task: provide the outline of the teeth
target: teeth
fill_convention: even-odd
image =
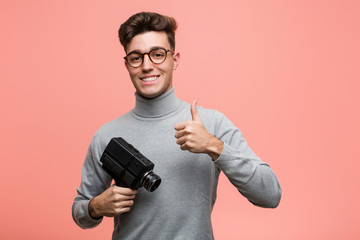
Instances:
[[[152,81],[158,78],[157,76],[153,76],[155,77],[142,78],[143,81]]]

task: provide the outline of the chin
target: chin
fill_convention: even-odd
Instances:
[[[162,92],[150,91],[137,91],[137,94],[143,97],[148,98],[154,98],[162,94],[160,93]]]
[[[140,87],[136,89],[137,94],[146,98],[155,98],[163,94],[171,89],[171,86],[166,88],[157,86],[148,87],[150,86],[143,88],[145,87],[140,86]]]

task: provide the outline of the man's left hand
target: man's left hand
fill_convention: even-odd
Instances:
[[[175,129],[176,131],[175,136],[177,139],[176,143],[179,144],[182,150],[187,150],[194,153],[205,153],[209,155],[213,160],[217,159],[221,153],[223,148],[223,142],[214,136],[209,133],[204,126],[201,120],[196,107],[197,103],[195,99],[191,105],[190,109],[192,117],[192,121],[181,122],[175,125]]]

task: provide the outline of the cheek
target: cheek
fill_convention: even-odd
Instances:
[[[128,69],[128,72],[131,79],[135,78],[137,74],[137,71],[135,71],[132,69]]]
[[[164,65],[160,67],[159,66],[159,70],[165,73],[167,73],[171,74],[173,70],[173,64],[169,63],[169,64]]]

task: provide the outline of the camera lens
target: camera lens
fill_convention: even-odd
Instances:
[[[156,174],[152,171],[149,171],[145,173],[141,181],[141,183],[147,191],[152,192],[157,189],[161,182],[161,178]]]

